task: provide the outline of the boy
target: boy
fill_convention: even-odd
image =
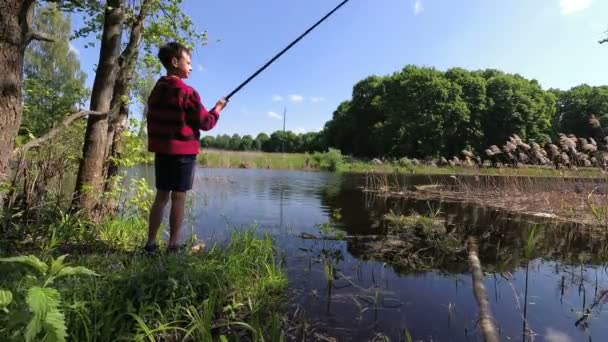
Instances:
[[[190,51],[180,43],[172,42],[162,46],[157,56],[167,71],[167,75],[160,78],[153,89],[148,100],[147,127],[148,133],[148,150],[155,153],[155,172],[157,193],[150,212],[148,240],[143,250],[149,253],[158,252],[158,245],[156,240],[159,227],[162,221],[165,206],[171,198],[170,224],[170,238],[168,244],[168,251],[176,251],[180,249],[179,241],[181,226],[183,221],[186,192],[192,189],[196,159],[199,149],[200,130],[208,131],[215,126],[226,103],[224,98],[220,99],[210,112],[205,109],[197,92],[182,80],[189,77],[192,70]]]

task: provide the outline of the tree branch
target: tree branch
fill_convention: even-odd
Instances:
[[[55,42],[55,39],[48,37],[40,33],[36,32],[33,32],[29,33],[26,44],[28,44],[33,40],[43,41],[48,42]]]
[[[599,41],[599,44],[608,43],[608,38],[606,38],[604,39]]]
[[[490,305],[485,287],[483,284],[483,274],[480,261],[478,255],[478,248],[475,238],[469,237],[467,240],[467,245],[469,257],[470,270],[472,275],[474,296],[478,305],[479,323],[482,332],[486,342],[498,342],[499,340],[493,317],[490,309]]]
[[[12,155],[17,155],[23,153],[32,148],[40,146],[41,144],[50,139],[65,129],[68,128],[71,123],[78,119],[89,115],[100,116],[107,115],[109,112],[100,112],[85,110],[72,114],[64,119],[58,126],[52,129],[44,135],[38,138],[32,140],[22,146],[15,148]]]

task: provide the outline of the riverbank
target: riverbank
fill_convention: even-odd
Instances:
[[[287,278],[279,264],[273,242],[269,236],[260,237],[255,231],[235,232],[224,246],[207,246],[206,250],[195,248],[172,254],[161,252],[155,255],[147,255],[140,250],[147,229],[146,220],[138,217],[110,219],[100,225],[93,225],[79,217],[66,214],[63,220],[51,225],[44,231],[39,227],[22,228],[23,238],[11,240],[3,237],[0,249],[0,341],[11,341],[51,339],[55,341],[176,340],[194,340],[207,341],[225,338],[232,340],[247,339],[280,338],[283,330],[284,289],[287,285]]]
[[[553,177],[588,178],[601,177],[603,172],[596,168],[580,168],[576,170],[565,169],[559,170],[549,167],[523,166],[519,168],[492,168],[464,167],[460,166],[454,167],[441,167],[426,165],[419,165],[406,161],[379,164],[360,160],[341,155],[338,150],[322,153],[274,153],[247,151],[231,151],[204,149],[199,156],[199,164],[205,167],[214,168],[276,169],[281,170],[332,171],[362,173],[389,173],[412,174],[445,175],[485,175],[508,176]]]
[[[482,207],[490,208],[513,214],[529,216],[556,222],[565,222],[585,225],[597,229],[608,230],[608,193],[607,180],[598,178],[590,179],[562,177],[554,177],[546,178],[527,176],[505,176],[500,178],[479,176],[452,176],[435,184],[416,186],[410,186],[400,185],[397,177],[390,178],[381,174],[372,174],[367,177],[366,186],[364,190],[381,196],[392,197],[412,198],[420,200],[434,200],[444,202],[471,204]]]

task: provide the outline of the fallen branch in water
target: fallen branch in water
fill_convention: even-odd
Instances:
[[[345,235],[341,236],[337,235],[317,235],[306,233],[301,233],[299,238],[306,240],[312,240],[335,241],[360,240],[368,240],[391,239],[399,239],[399,236],[389,235]]]
[[[472,236],[467,239],[468,252],[470,267],[472,275],[474,295],[478,305],[479,317],[479,324],[486,342],[497,342],[499,341],[497,332],[491,312],[488,297],[483,282],[483,274],[480,261],[478,257],[478,248],[475,240]]]

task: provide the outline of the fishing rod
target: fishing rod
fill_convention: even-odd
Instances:
[[[296,39],[280,52],[248,78],[237,87],[225,97],[227,101],[258,75],[291,48],[307,35],[319,25],[344,5],[351,0],[345,0],[342,2],[326,15]]]

